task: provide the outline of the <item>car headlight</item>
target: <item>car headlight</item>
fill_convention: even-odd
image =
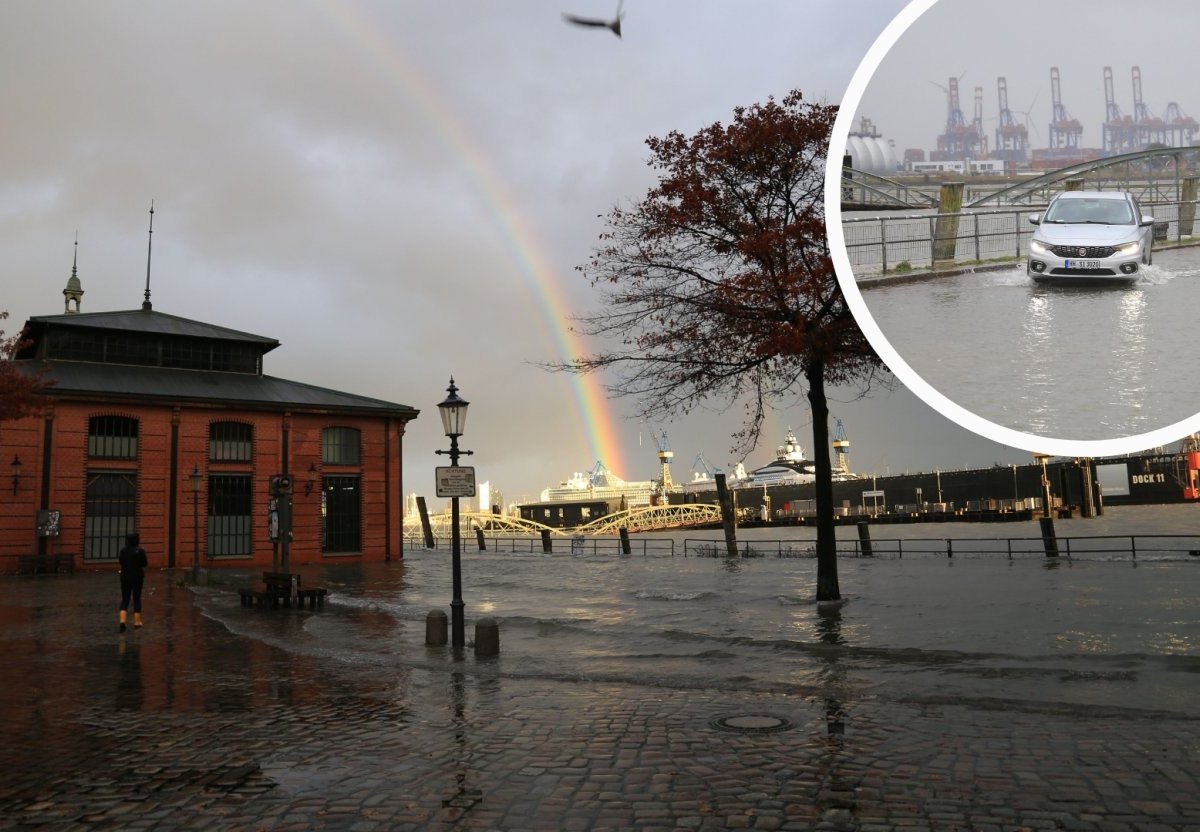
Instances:
[[[1043,255],[1049,255],[1053,253],[1050,247],[1043,243],[1035,239],[1031,239],[1030,244],[1030,249],[1032,253]]]
[[[1117,245],[1115,253],[1122,255],[1129,255],[1136,254],[1140,251],[1141,245],[1140,241],[1135,241],[1118,246]]]

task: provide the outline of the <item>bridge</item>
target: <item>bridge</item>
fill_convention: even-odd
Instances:
[[[1144,203],[1184,201],[1183,180],[1200,174],[1200,147],[1164,147],[1130,152],[1066,166],[1037,176],[1027,176],[1017,183],[998,186],[984,183],[974,184],[971,175],[963,174],[957,178],[967,183],[963,208],[1027,206],[1044,206],[1054,194],[1064,190],[1069,180],[1083,179],[1088,190],[1129,190]],[[915,185],[843,167],[842,178],[842,210],[937,209],[939,184]]]
[[[597,535],[614,535],[623,527],[631,532],[653,531],[719,523],[721,519],[719,506],[708,504],[692,503],[688,504],[656,506],[628,509],[601,517],[581,526],[569,528],[556,528],[522,518],[498,515],[487,512],[460,512],[460,533],[472,533],[477,529],[493,535],[520,535],[539,536],[546,532],[556,536]],[[429,514],[430,527],[434,536],[444,538],[452,535],[451,513]],[[405,517],[403,531],[405,539],[422,540],[423,532],[419,516]]]

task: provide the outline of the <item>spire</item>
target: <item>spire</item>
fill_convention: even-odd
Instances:
[[[84,292],[77,274],[77,263],[78,237],[76,232],[72,270],[71,275],[63,292],[65,303],[65,313],[70,314],[78,314],[82,296]],[[75,307],[71,308],[72,301],[74,301]]]
[[[148,245],[146,283],[144,295],[144,300],[142,304],[142,309],[148,311],[152,309],[150,298],[150,275],[152,244],[153,225],[154,205],[152,200],[149,212],[150,216]]]

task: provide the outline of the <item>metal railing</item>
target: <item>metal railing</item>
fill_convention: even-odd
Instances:
[[[1029,239],[1035,228],[1028,220],[1029,215],[1042,209],[1035,206],[1026,208],[947,214],[929,213],[868,217],[844,218],[842,222],[847,253],[856,278],[923,271],[932,269],[934,250],[953,244],[953,263],[958,266],[994,262],[1019,261],[1025,256]],[[1189,222],[1180,223],[1181,206],[1190,206],[1194,217],[1197,203],[1159,202],[1142,206],[1156,219],[1155,241],[1193,239],[1194,229]],[[951,238],[946,230],[955,218],[959,222]]]
[[[548,541],[551,549],[548,554],[561,555],[623,555],[621,538],[610,536],[584,536],[566,537],[556,536]],[[496,553],[545,553],[546,541],[539,537],[519,536],[484,536],[485,552]],[[629,542],[631,555],[673,557],[675,553],[675,540],[668,538],[630,537]],[[463,537],[461,543],[463,551],[479,551],[477,538]],[[425,549],[423,538],[405,538],[406,548]],[[451,545],[450,538],[434,538],[434,549],[449,549]]]
[[[1200,563],[1200,536],[1158,535],[1108,535],[1104,536],[987,538],[893,538],[837,541],[838,557],[912,558],[999,557],[1008,559],[1047,557],[1048,542],[1062,559],[1105,559],[1113,556],[1135,560],[1140,557],[1196,558]],[[815,558],[815,542],[791,540],[752,540],[738,543],[738,557]],[[684,539],[683,557],[727,557],[724,540],[703,539]]]

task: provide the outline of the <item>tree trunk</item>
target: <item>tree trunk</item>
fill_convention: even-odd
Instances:
[[[816,598],[817,602],[840,600],[841,596],[838,578],[831,463],[827,400],[824,388],[824,363],[816,360],[806,372],[808,387],[807,395],[812,415],[813,457],[816,477],[815,488],[815,502],[817,526],[817,577]]]

